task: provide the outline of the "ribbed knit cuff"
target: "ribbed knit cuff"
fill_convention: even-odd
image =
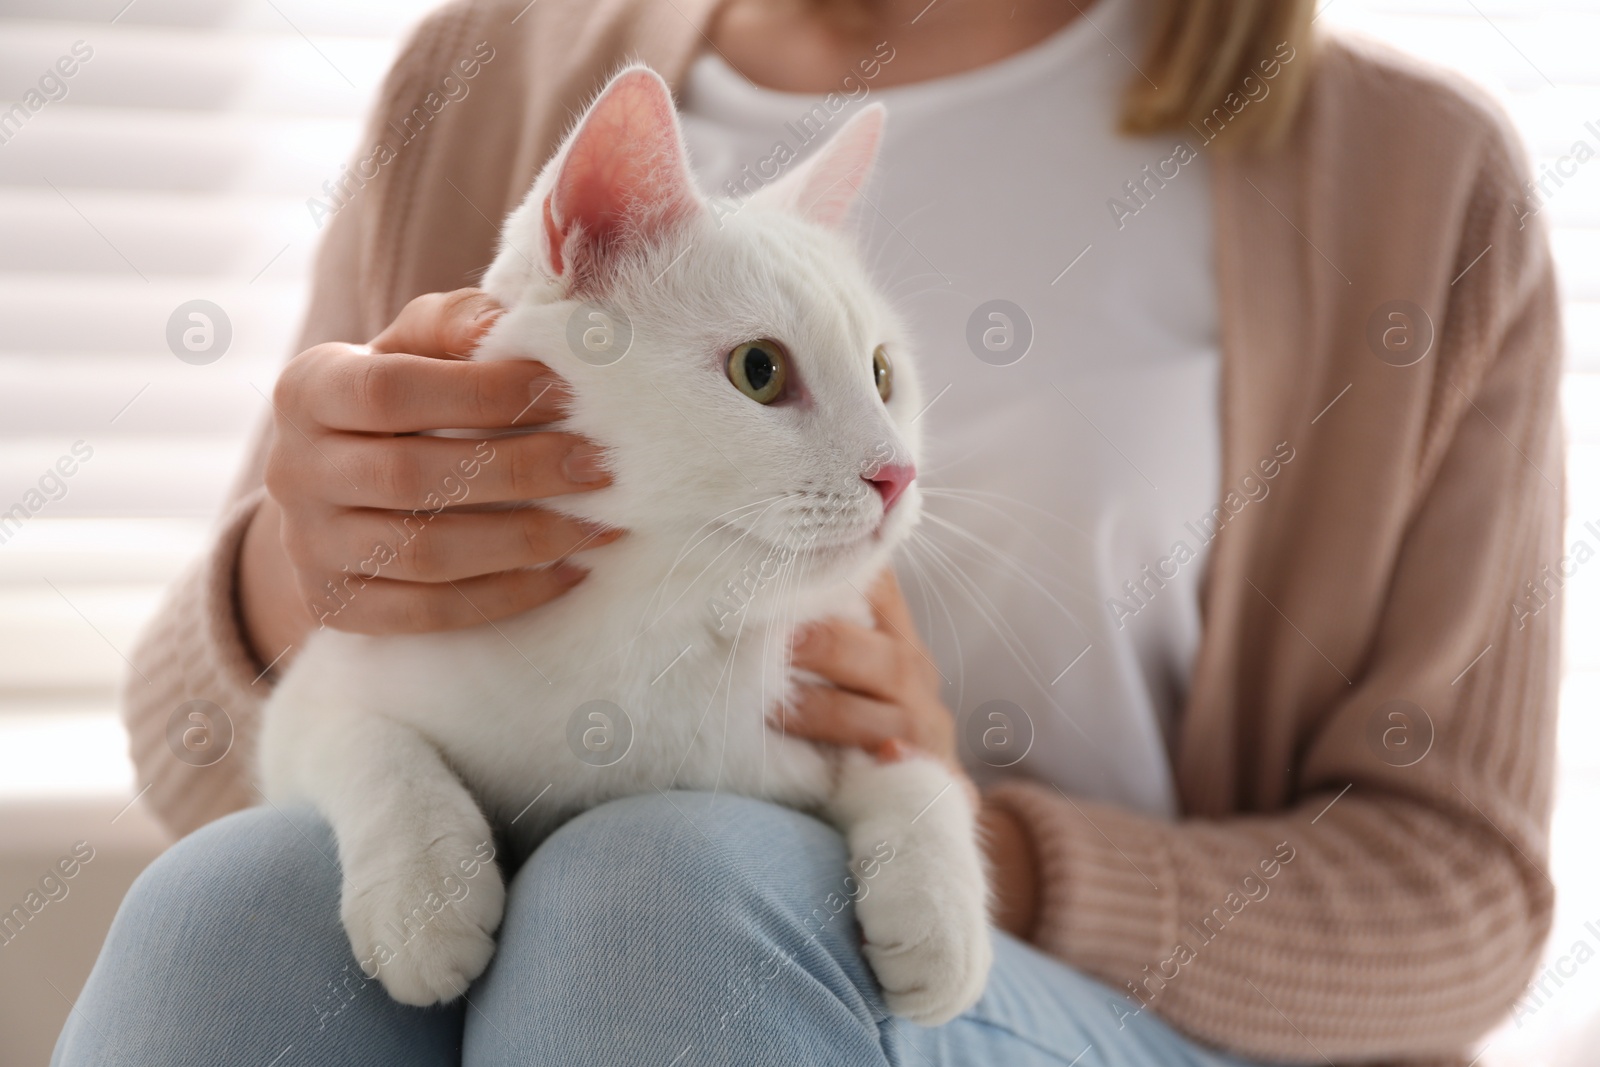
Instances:
[[[1117,809],[1068,798],[1055,789],[1018,780],[1002,784],[985,794],[986,801],[1014,815],[1029,835],[1039,867],[1038,909],[1032,941],[1040,948],[1120,991],[1139,979],[1144,967],[1170,954],[1177,938],[1176,903],[1179,889],[1163,841],[1162,826],[1151,819]]]
[[[265,493],[258,490],[239,500],[225,516],[211,549],[179,577],[140,637],[123,690],[123,714],[137,776],[136,789],[149,788],[144,799],[168,830],[180,836],[217,817],[252,804],[254,744],[259,711],[269,686],[243,632],[237,600],[237,572],[241,541]],[[193,701],[206,701],[221,712],[203,705],[188,706]]]

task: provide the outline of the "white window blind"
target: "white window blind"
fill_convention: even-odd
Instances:
[[[130,782],[111,712],[126,653],[164,585],[199,548],[298,325],[317,229],[305,204],[345,161],[404,28],[430,5],[413,0],[0,0],[0,795],[125,789]],[[196,299],[222,308],[232,341],[214,362],[184,362],[168,347],[168,322],[175,309]]]

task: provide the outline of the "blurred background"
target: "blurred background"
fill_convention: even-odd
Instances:
[[[124,658],[164,586],[199,549],[299,324],[318,227],[309,205],[355,148],[360,120],[407,26],[432,4],[423,0],[0,0],[0,913],[19,901],[80,841],[94,853],[54,900],[0,950],[0,1064],[42,1067],[126,886],[166,842],[143,807],[115,707]],[[1478,80],[1498,96],[1518,123],[1537,167],[1557,175],[1543,209],[1560,265],[1568,329],[1569,539],[1600,550],[1600,158],[1600,15],[1600,0],[1325,0],[1319,20],[1385,39]],[[1544,983],[1485,1047],[1482,1064],[1600,1064],[1600,864],[1593,847],[1600,797],[1600,566],[1579,568],[1562,593],[1567,639],[1554,862],[1560,900]],[[27,521],[2,519],[18,503]]]

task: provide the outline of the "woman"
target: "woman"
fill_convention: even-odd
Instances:
[[[351,172],[316,213],[329,218],[305,337],[213,553],[176,588],[142,644],[127,714],[152,805],[186,837],[133,887],[57,1051],[57,1063],[1007,1063],[1465,1062],[1464,1050],[1507,1011],[1533,967],[1551,912],[1545,860],[1557,640],[1555,613],[1528,609],[1541,565],[1560,556],[1559,332],[1552,268],[1542,232],[1519,218],[1520,154],[1503,120],[1469,91],[1369,46],[1312,37],[1310,3],[1017,0],[1002,17],[977,2],[461,0],[425,22],[393,70]],[[524,568],[561,557],[582,535],[545,511],[440,516],[426,546],[331,612],[315,606],[429,478],[401,433],[429,428],[549,422],[560,400],[537,366],[459,362],[497,310],[467,285],[490,259],[497,226],[583,102],[621,60],[638,56],[679,88],[696,173],[707,189],[758,185],[779,141],[799,150],[868,94],[888,104],[891,126],[862,228],[880,274],[917,323],[936,459],[924,480],[951,537],[876,589],[879,627],[817,626],[795,657],[827,680],[787,713],[782,728],[836,744],[921,746],[979,776],[1000,935],[989,990],[975,1010],[939,1030],[887,1018],[855,943],[836,834],[805,816],[755,802],[681,794],[616,802],[574,819],[514,875],[496,962],[460,1002],[426,1012],[396,1005],[355,969],[337,920],[338,874],[327,829],[306,814],[251,807],[248,746],[261,696],[316,622],[364,632],[446,629],[540,607],[582,572]],[[587,442],[551,433],[520,438],[518,472],[476,499],[530,500],[604,485]],[[179,742],[197,699],[217,705],[233,747],[198,756]]]

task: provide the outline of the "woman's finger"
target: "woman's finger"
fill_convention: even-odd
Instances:
[[[908,732],[905,713],[902,707],[844,690],[822,685],[802,684],[796,687],[793,697],[780,711],[777,725],[782,732],[816,742],[875,751],[892,739],[915,742]]]
[[[352,506],[393,510],[437,509],[452,505],[519,502],[597,489],[610,482],[598,448],[581,436],[560,432],[539,432],[485,440],[433,437],[369,438],[353,434],[326,434],[314,447],[314,454],[301,457],[304,470],[300,486],[322,499]]]
[[[560,417],[571,394],[563,381],[541,363],[530,360],[475,362],[432,359],[413,354],[376,354],[346,345],[328,344],[309,350],[286,367],[276,386],[274,402],[280,417],[291,421],[298,432],[314,433],[318,427],[370,433],[407,433],[443,429],[500,428],[542,424]]]
[[[836,619],[832,619],[807,625],[792,648],[792,663],[796,667],[812,671],[838,686],[884,701],[897,702],[907,695],[910,671],[914,669],[906,657],[916,655],[895,635]]]
[[[464,288],[449,292],[425,294],[412,299],[392,322],[369,344],[374,352],[401,352],[437,359],[465,359],[504,310],[488,293],[480,289]]]
[[[897,634],[907,641],[922,647],[916,627],[899,586],[896,574],[892,567],[884,567],[866,596],[881,628]]]
[[[422,633],[470,627],[528,611],[555,598],[580,582],[587,573],[577,564],[561,563],[550,567],[511,571],[443,583],[398,581],[382,577],[368,580],[356,575],[346,575],[329,590],[313,590],[307,598],[310,609],[321,624],[337,629],[366,634]]]
[[[347,565],[355,572],[404,581],[445,582],[546,564],[581,550],[610,543],[624,535],[622,530],[593,528],[575,519],[533,506],[501,511],[468,513],[444,512],[398,513],[365,509],[353,509],[325,527],[339,542],[325,547],[326,566],[335,572]]]

